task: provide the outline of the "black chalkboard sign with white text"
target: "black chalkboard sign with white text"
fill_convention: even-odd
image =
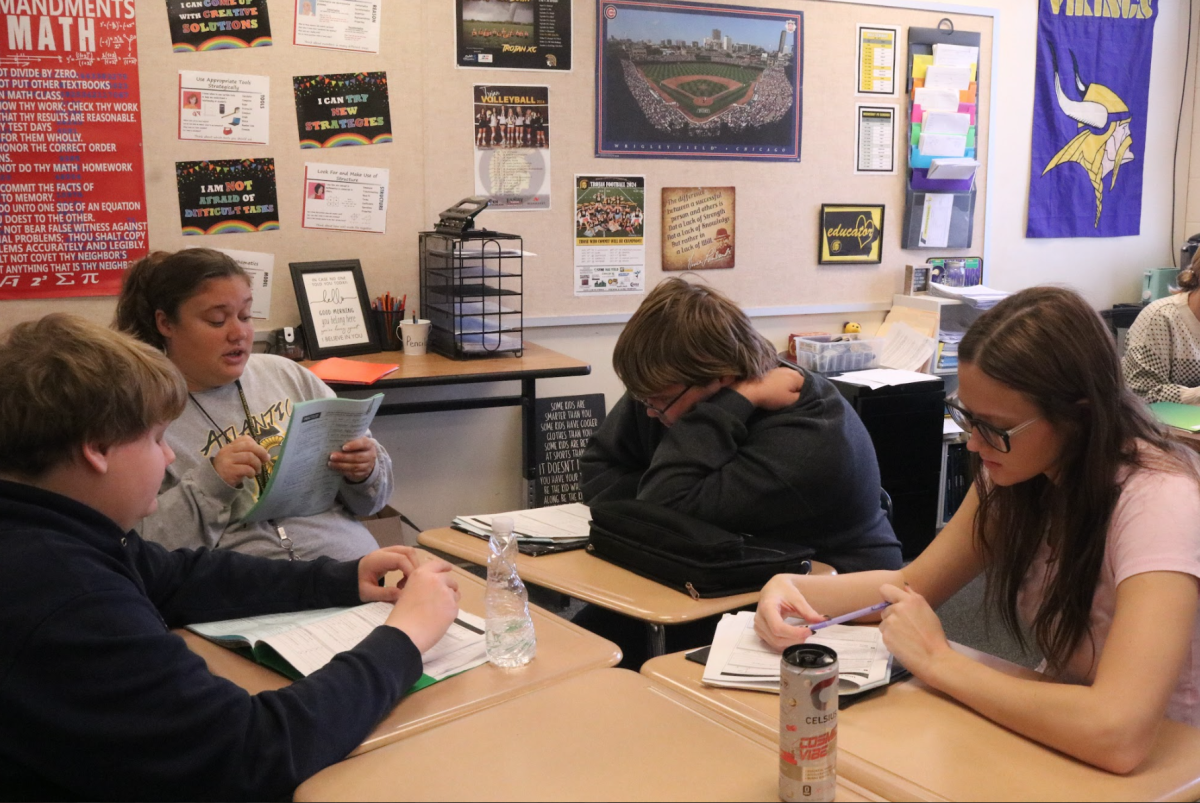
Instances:
[[[531,508],[582,501],[580,466],[580,460],[589,439],[605,418],[605,394],[588,394],[580,396],[571,396],[537,399],[535,403],[537,477],[531,489]]]

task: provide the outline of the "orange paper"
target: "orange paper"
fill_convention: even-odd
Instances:
[[[382,377],[397,370],[400,366],[396,364],[372,363],[333,357],[321,361],[310,366],[310,370],[324,381],[333,383],[356,384],[371,385]]]

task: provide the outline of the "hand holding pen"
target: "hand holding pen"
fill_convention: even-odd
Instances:
[[[940,620],[925,598],[907,585],[903,588],[884,584],[879,592],[890,605],[883,613],[880,629],[885,645],[902,665],[907,668],[917,677],[936,686],[936,668],[943,659],[956,656],[945,636]]]

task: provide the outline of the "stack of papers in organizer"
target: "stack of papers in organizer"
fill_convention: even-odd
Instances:
[[[707,685],[778,693],[780,688],[780,655],[769,648],[754,631],[754,612],[745,611],[734,614],[725,614],[718,625],[703,675],[703,682]],[[806,643],[828,646],[837,653],[839,665],[839,694],[852,694],[886,684],[890,678],[891,657],[877,628],[840,625],[833,625],[816,632]]]
[[[981,285],[966,287],[953,287],[938,283],[931,283],[930,292],[934,295],[946,298],[957,299],[974,308],[981,309],[989,309],[1008,296],[1008,292],[997,290]]]
[[[454,517],[453,526],[457,529],[482,538],[490,538],[492,534],[491,521],[497,516],[507,516],[513,520],[518,543],[526,544],[581,545],[587,542],[589,536],[591,517],[589,508],[580,502],[556,506],[494,514]]]

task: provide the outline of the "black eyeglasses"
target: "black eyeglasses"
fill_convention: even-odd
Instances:
[[[951,419],[968,434],[977,432],[990,447],[1002,453],[1007,453],[1011,451],[1011,438],[1015,436],[1037,421],[1041,420],[1040,416],[1032,418],[1012,428],[1006,430],[976,419],[964,408],[958,404],[956,395],[947,398],[945,403],[950,413]]]
[[[693,386],[688,384],[684,389],[667,403],[661,407],[651,404],[649,400],[640,398],[634,396],[634,400],[646,407],[648,411],[652,411],[661,416],[665,416],[668,410],[684,396]]]

